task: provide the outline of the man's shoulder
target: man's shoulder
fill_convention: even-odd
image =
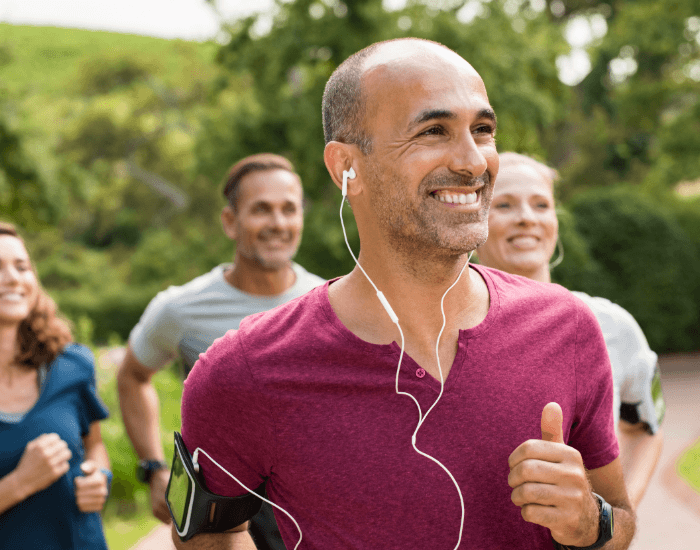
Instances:
[[[319,285],[302,295],[272,309],[251,315],[243,319],[238,330],[239,337],[244,341],[247,347],[253,347],[257,349],[266,349],[282,341],[289,343],[292,339],[301,343],[304,336],[324,323],[323,293],[326,285]]]
[[[181,285],[172,285],[157,294],[148,305],[145,315],[141,320],[149,323],[170,322],[177,321],[183,310],[189,307],[196,307],[202,301],[210,301],[213,294],[215,302],[224,300],[225,282],[223,278],[224,265],[219,265],[210,271],[195,278]]]
[[[294,290],[300,295],[309,291],[325,283],[326,280],[310,272],[300,265],[293,261],[292,267],[296,275],[296,281],[292,288]]]
[[[210,271],[199,276],[181,285],[174,285],[159,293],[155,298],[161,300],[165,303],[180,303],[196,297],[208,291],[222,287],[225,282],[223,278],[224,265],[218,265]]]
[[[522,276],[509,273],[481,265],[477,265],[477,270],[481,273],[484,278],[489,278],[497,291],[500,295],[510,299],[519,300],[524,300],[533,299],[545,301],[553,300],[573,305],[576,303],[570,292],[559,284],[536,281]]]

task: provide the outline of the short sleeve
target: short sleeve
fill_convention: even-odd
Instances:
[[[619,331],[617,340],[621,349],[618,352],[618,356],[624,363],[624,376],[620,386],[621,412],[621,419],[634,424],[639,423],[645,423],[652,434],[657,432],[663,419],[665,408],[661,386],[661,380],[657,355],[650,348],[641,328],[631,314],[619,307],[620,311],[617,320]]]
[[[255,489],[267,478],[271,469],[274,438],[272,415],[264,390],[254,379],[246,361],[239,331],[232,330],[216,341],[198,360],[185,382],[182,403],[182,436],[191,454],[199,447],[248,488]],[[198,459],[205,482],[210,491],[225,496],[237,496],[247,493],[245,489],[210,461],[202,451]]]
[[[66,356],[74,359],[80,367],[80,393],[79,416],[81,436],[86,436],[90,430],[90,426],[93,422],[105,419],[109,416],[109,412],[99,396],[97,391],[95,375],[94,360],[94,356],[89,348],[81,345],[73,344],[69,349],[65,350]]]
[[[577,328],[575,352],[576,384],[576,410],[568,444],[581,452],[585,467],[590,470],[607,465],[619,456],[619,448],[614,426],[613,405],[613,396],[614,392],[611,366],[601,329],[593,313],[581,302],[577,302]]]
[[[170,305],[175,295],[177,287],[172,287],[159,293],[149,304],[137,324],[132,330],[129,337],[129,344],[137,360],[149,369],[158,370],[177,354],[177,347],[182,334],[182,330],[177,316],[173,314]]]

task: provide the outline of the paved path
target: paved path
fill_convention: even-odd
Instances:
[[[668,356],[661,358],[662,382],[666,404],[666,416],[663,423],[664,435],[664,445],[659,464],[638,510],[637,533],[630,550],[695,550],[700,548],[700,496],[676,474],[675,465],[680,455],[700,437],[700,354]]]
[[[629,550],[697,550],[700,546],[700,496],[676,475],[675,464],[679,456],[700,437],[700,354],[662,357],[660,361],[664,394],[667,408],[664,423],[664,448],[657,468],[638,511],[638,523],[637,534]],[[173,548],[169,528],[160,525],[130,550],[169,550]]]
[[[171,535],[171,530],[170,526],[160,525],[155,528],[145,537],[140,540],[131,550],[175,550],[175,546],[172,542]]]

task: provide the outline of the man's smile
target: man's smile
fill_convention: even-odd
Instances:
[[[476,191],[467,192],[462,190],[458,191],[454,190],[439,190],[431,193],[431,196],[440,202],[449,204],[470,205],[476,203],[478,200],[478,190]]]

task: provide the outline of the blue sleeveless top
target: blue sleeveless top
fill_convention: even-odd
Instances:
[[[92,422],[106,418],[109,414],[96,392],[93,355],[90,350],[78,344],[70,344],[50,365],[38,400],[19,422],[5,422],[0,419],[0,477],[7,475],[16,467],[28,442],[45,433],[57,433],[68,445],[72,453],[69,471],[46,489],[32,495],[0,515],[0,549],[21,548],[40,548],[44,550],[107,550],[99,513],[81,513],[77,507],[75,496],[74,477],[81,475],[80,465],[84,459],[83,437],[87,435]]]

